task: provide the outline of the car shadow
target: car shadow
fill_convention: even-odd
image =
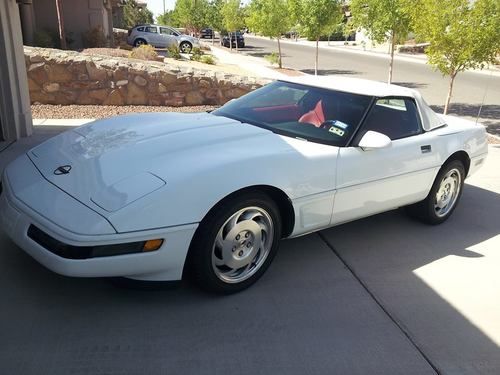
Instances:
[[[322,236],[375,297],[394,318],[429,358],[440,373],[500,373],[500,348],[489,336],[446,299],[425,280],[426,270],[446,262],[453,264],[451,258],[456,257],[462,258],[461,269],[471,269],[470,274],[463,274],[464,278],[471,277],[469,288],[458,292],[461,299],[475,294],[473,280],[480,280],[482,276],[472,273],[478,258],[489,256],[475,250],[479,245],[500,235],[500,195],[494,192],[466,184],[461,201],[453,215],[447,222],[438,226],[429,226],[409,218],[400,209],[336,227],[321,232]],[[480,305],[494,310],[499,307],[488,304],[488,294],[479,297]],[[449,278],[461,278],[453,268],[445,268]],[[454,288],[441,277],[439,286],[447,291]],[[487,327],[494,332],[495,322],[491,321]]]

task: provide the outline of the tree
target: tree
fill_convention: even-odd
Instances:
[[[153,23],[153,15],[151,11],[146,8],[142,8],[138,6],[136,0],[126,0],[125,4],[123,7],[123,24],[118,27],[129,29],[133,27],[138,24]]]
[[[207,18],[206,16],[207,21],[207,25],[211,27],[213,30],[217,30],[220,34],[224,28],[222,12],[222,8],[224,4],[224,0],[211,0],[208,5]],[[212,44],[214,44],[214,33],[212,33]]]
[[[318,67],[319,41],[320,37],[331,32],[336,25],[340,23],[343,17],[340,6],[336,0],[303,0],[300,6],[300,27],[303,34],[309,39],[316,40],[315,69],[315,75],[317,75]]]
[[[253,30],[258,32],[265,36],[274,37],[276,38],[278,46],[278,62],[279,68],[282,68],[282,56],[280,40],[282,35],[289,30],[291,23],[287,6],[286,0],[253,0],[248,7],[247,25]]]
[[[352,20],[355,26],[364,28],[372,40],[378,43],[390,40],[390,58],[388,79],[388,83],[392,83],[394,56],[395,47],[398,39],[406,37],[410,29],[411,17],[408,10],[408,0],[352,0],[350,7],[352,16]]]
[[[175,24],[179,27],[184,27],[196,34],[206,25],[209,5],[207,0],[177,0],[172,16]]]
[[[240,5],[240,0],[225,0],[221,10],[223,21],[224,28],[229,32],[230,49],[232,50],[232,33],[239,30],[244,26],[244,22],[243,11]],[[237,48],[237,42],[236,44],[236,50]]]
[[[174,24],[173,15],[173,10],[169,10],[162,14],[157,17],[156,22],[161,25],[172,26],[174,27],[179,26]]]
[[[449,87],[444,108],[444,114],[448,113],[450,103],[452,95],[454,81],[458,73],[467,69],[483,69],[488,63],[493,63],[500,52],[500,2],[496,0],[417,0],[413,6],[412,22],[416,33],[419,38],[430,43],[426,51],[429,63],[439,70],[442,74],[449,77]]]

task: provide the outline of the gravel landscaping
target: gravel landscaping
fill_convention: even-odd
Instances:
[[[150,112],[202,112],[215,109],[218,106],[187,106],[181,107],[159,106],[113,106],[91,105],[31,105],[32,115],[33,119],[71,119],[94,118],[104,118],[127,113]]]

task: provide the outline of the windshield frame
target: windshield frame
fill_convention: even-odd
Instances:
[[[309,142],[338,147],[351,147],[354,137],[358,132],[366,117],[370,111],[377,97],[369,95],[358,94],[345,91],[331,89],[281,80],[276,80],[262,87],[263,88],[278,82],[299,88],[309,88],[320,92],[348,94],[357,97],[361,97],[370,98],[357,124],[353,124],[353,129],[350,136],[341,144],[337,141],[334,140],[330,141],[323,139],[310,136],[306,138],[300,136],[295,132],[284,129],[276,128],[267,124],[263,123],[231,113],[224,112],[225,105],[211,112],[212,114],[229,118],[244,123],[259,127],[270,131],[273,133],[291,138]],[[235,100],[237,101],[247,95],[250,95],[256,91],[249,92],[250,93],[226,103],[226,105]]]

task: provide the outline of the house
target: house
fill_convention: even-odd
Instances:
[[[92,30],[100,29],[110,45],[113,43],[113,13],[120,13],[119,10],[124,4],[124,0],[60,0],[62,7],[62,16],[68,47],[72,49],[78,49],[84,47],[84,34]],[[51,33],[57,35],[58,27],[58,20],[56,4],[56,0],[18,0],[24,44],[33,45],[35,41],[35,37],[37,33]]]

